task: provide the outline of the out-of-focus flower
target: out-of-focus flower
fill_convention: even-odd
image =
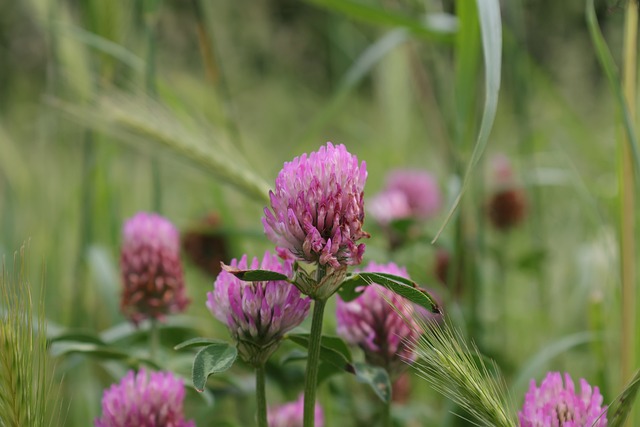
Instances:
[[[385,191],[394,191],[401,192],[405,197],[410,210],[410,216],[417,219],[424,220],[432,217],[439,212],[442,204],[442,197],[436,180],[430,173],[420,170],[396,170],[389,173],[386,184]]]
[[[121,308],[125,315],[136,324],[147,318],[162,319],[165,315],[184,311],[190,302],[186,295],[183,272],[179,254],[180,244],[178,231],[169,220],[156,214],[140,212],[126,222],[123,229],[123,241],[120,260],[123,285]]]
[[[449,287],[450,291],[458,297],[461,296],[463,289],[463,283],[462,270],[459,266],[454,270],[452,271],[453,264],[451,258],[451,254],[447,249],[439,248],[436,252],[435,256],[434,275],[442,285]],[[451,281],[453,285],[450,284]]]
[[[361,261],[366,245],[357,243],[360,239],[369,236],[362,229],[364,218],[363,191],[367,175],[365,162],[359,164],[357,157],[349,153],[343,144],[335,146],[329,142],[326,146],[320,147],[319,151],[297,157],[291,162],[285,163],[277,178],[275,191],[270,191],[271,209],[265,207],[263,220],[264,230],[269,239],[282,249],[290,251],[297,259],[337,269],[349,265],[358,265]]]
[[[415,308],[413,304],[391,291],[375,283],[366,287],[361,295],[353,301],[345,302],[338,298],[336,315],[337,321],[337,333],[347,341],[362,348],[369,363],[385,368],[393,378],[403,371],[407,362],[416,358],[412,351],[413,346],[421,330],[419,324],[414,321]],[[363,271],[372,272],[386,273],[408,278],[407,270],[399,267],[393,263],[381,264],[371,262]]]
[[[499,230],[508,230],[520,224],[525,219],[527,208],[527,203],[524,191],[520,188],[511,188],[495,192],[490,199],[488,205],[488,212],[489,218],[494,227]]]
[[[395,220],[407,218],[411,217],[411,210],[406,195],[402,192],[397,190],[380,192],[368,201],[368,212],[375,221],[382,225],[386,225]]]
[[[206,305],[216,318],[227,325],[232,336],[238,343],[238,349],[244,360],[256,366],[262,365],[276,349],[284,334],[300,324],[308,314],[310,303],[310,298],[304,298],[296,287],[285,281],[244,282],[232,274],[223,270],[216,279],[213,292],[208,292]],[[286,261],[282,263],[276,256],[266,252],[261,262],[256,257],[248,264],[246,254],[239,260],[233,259],[230,267],[243,270],[250,269],[263,269],[277,272],[290,276],[292,272],[291,263]]]
[[[270,408],[268,410],[268,423],[269,427],[303,427],[304,395],[301,395],[297,401]],[[315,427],[324,427],[324,417],[322,409],[320,405],[316,402],[314,415],[315,421]]]
[[[115,384],[105,391],[102,400],[102,416],[95,420],[95,427],[195,427],[195,422],[184,420],[183,405],[185,394],[184,383],[169,372],[154,372],[148,373],[142,368],[136,375],[133,371],[129,371],[119,384]]]
[[[404,245],[406,241],[419,234],[422,223],[436,215],[440,210],[442,203],[441,194],[436,179],[426,171],[421,170],[399,169],[390,172],[387,177],[385,186],[382,191],[368,201],[368,214],[380,225],[388,240],[390,249],[395,249]]]
[[[498,230],[505,231],[510,229],[520,224],[526,216],[527,212],[527,202],[526,195],[523,188],[517,182],[510,161],[505,155],[500,154],[493,157],[491,161],[492,182],[491,184],[494,189],[489,198],[487,205],[487,214],[492,225]]]
[[[573,382],[569,374],[564,373],[564,385],[562,375],[557,372],[549,372],[538,388],[534,379],[531,382],[530,388],[525,397],[525,401],[522,409],[519,413],[520,427],[592,427],[603,427],[607,426],[606,407],[602,406],[603,398],[599,391],[598,387],[591,387],[584,379],[580,380],[580,393],[576,393]]]
[[[216,232],[220,225],[220,217],[215,213],[210,213],[196,224],[188,229],[184,234],[182,240],[182,247],[193,263],[203,271],[216,278],[221,269],[220,263],[228,259],[227,241],[225,236]]]

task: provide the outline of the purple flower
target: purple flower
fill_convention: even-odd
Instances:
[[[307,317],[311,299],[302,297],[300,291],[290,283],[283,281],[244,282],[228,272],[223,270],[216,279],[213,292],[208,292],[206,305],[216,318],[227,325],[233,338],[238,342],[238,349],[245,360],[255,365],[261,365],[272,353],[285,333],[299,325]],[[235,258],[231,263],[231,267],[241,269],[262,269],[278,272],[290,276],[292,271],[290,262],[280,262],[277,256],[266,252],[261,262],[256,258],[248,265],[246,254],[238,262]]]
[[[121,270],[123,285],[121,308],[125,315],[136,324],[147,318],[162,319],[166,314],[184,311],[190,302],[186,295],[182,266],[179,255],[180,243],[178,230],[166,219],[156,214],[140,212],[126,222],[123,229],[123,242],[121,250]]]
[[[115,384],[105,391],[102,400],[102,417],[95,420],[95,427],[195,427],[195,423],[191,421],[184,421],[183,402],[185,395],[185,390],[182,381],[169,372],[155,372],[147,373],[143,368],[136,375],[133,371],[129,371],[119,384]]]
[[[395,170],[388,175],[386,185],[383,191],[372,199],[370,213],[379,223],[384,225],[394,220],[408,218],[423,220],[431,218],[440,210],[442,203],[441,194],[436,180],[430,173],[420,170]]]
[[[573,382],[569,374],[564,373],[564,386],[562,375],[557,372],[550,372],[542,382],[538,389],[535,380],[531,381],[530,388],[525,397],[525,401],[522,409],[519,413],[519,419],[521,427],[589,427],[593,425],[597,427],[607,427],[606,408],[602,406],[603,398],[599,391],[598,387],[591,387],[584,379],[580,379],[580,394],[576,393]]]
[[[364,220],[363,191],[367,175],[365,161],[359,165],[357,157],[349,153],[343,144],[335,146],[329,141],[326,146],[320,147],[319,151],[297,157],[291,162],[285,163],[277,178],[275,191],[270,192],[271,209],[265,208],[263,222],[265,232],[269,239],[281,248],[289,251],[299,260],[315,263],[337,269],[343,266],[360,264],[366,246],[355,242],[369,235],[361,229]]]
[[[338,298],[336,315],[337,319],[337,333],[351,343],[362,348],[369,363],[383,367],[394,377],[403,371],[407,361],[411,361],[416,358],[412,351],[413,345],[420,333],[420,327],[413,319],[415,308],[403,298],[389,290],[375,283],[366,287],[361,295],[353,301],[345,302]],[[378,264],[371,262],[363,271],[386,273],[408,278],[407,270],[399,267],[393,263],[383,264]]]
[[[268,408],[268,425],[271,427],[303,427],[303,418],[304,396],[302,393],[297,401],[275,407]],[[324,427],[324,418],[322,409],[320,405],[316,402],[314,415],[315,421],[315,427]]]

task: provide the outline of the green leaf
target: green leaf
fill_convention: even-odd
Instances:
[[[605,40],[599,27],[595,10],[594,0],[588,0],[586,3],[586,17],[587,23],[593,44],[599,61],[606,75],[615,97],[618,110],[622,115],[625,132],[633,153],[636,169],[636,173],[640,169],[640,151],[638,147],[638,143],[633,125],[633,119],[624,96],[621,82],[617,72],[616,65],[608,48]],[[638,174],[636,174],[636,179],[640,179]]]
[[[362,294],[365,286],[368,286],[368,283],[358,274],[349,274],[343,282],[339,289],[338,288],[338,293],[342,300],[346,302],[352,301]]]
[[[607,410],[608,427],[623,427],[629,414],[630,413],[637,394],[640,387],[640,370],[635,373],[633,378],[618,397],[613,401]]]
[[[225,344],[225,342],[221,340],[209,338],[200,337],[196,337],[185,341],[175,346],[174,345],[174,350],[179,350],[187,348],[204,346],[212,344],[221,344],[219,343]]]
[[[424,23],[414,18],[396,13],[391,10],[384,9],[374,5],[352,0],[306,0],[309,2],[333,11],[335,11],[351,18],[370,23],[388,26],[404,28],[415,35],[431,40],[448,43],[452,42],[453,36],[457,29],[457,23],[454,17],[445,18],[441,15],[437,16],[427,17]]]
[[[238,355],[236,347],[226,343],[217,343],[208,346],[199,351],[194,359],[192,375],[193,383],[194,387],[200,392],[204,391],[207,379],[210,375],[226,371],[232,366]]]
[[[340,369],[329,363],[321,362],[318,368],[318,375],[317,382],[318,386],[330,378],[335,375],[344,373],[345,371],[342,369]],[[352,371],[348,373],[354,374]]]
[[[161,367],[151,360],[146,358],[135,356],[121,349],[89,343],[79,342],[57,342],[52,344],[51,351],[52,356],[56,357],[65,356],[71,354],[82,354],[95,359],[108,360],[124,360],[128,365],[135,366],[143,364],[153,367],[155,370]]]
[[[106,344],[102,339],[93,333],[88,331],[76,330],[68,330],[49,339],[50,343],[63,342],[68,342],[84,343],[93,344],[101,346],[105,346]]]
[[[370,365],[363,363],[354,363],[356,379],[360,382],[369,385],[375,393],[383,402],[388,403],[391,397],[391,383],[387,371],[383,368]]]
[[[384,287],[416,304],[428,309],[433,313],[440,314],[441,310],[433,297],[425,290],[420,288],[418,284],[411,280],[406,278],[385,273],[366,272],[362,272],[351,276],[344,282],[343,286],[348,285],[345,294],[350,297],[357,287],[374,283]]]
[[[307,359],[307,353],[303,351],[298,349],[294,349],[283,356],[280,360],[280,364],[283,365],[287,364],[292,362],[303,361]]]
[[[320,360],[330,364],[342,370],[353,373],[352,356],[350,351],[346,343],[341,338],[333,336],[327,336],[323,335],[321,339]],[[302,347],[309,348],[309,334],[290,334],[285,337]]]
[[[499,0],[476,0],[484,56],[485,76],[485,97],[484,110],[476,142],[469,163],[465,172],[461,188],[443,223],[433,239],[432,244],[436,241],[453,216],[472,177],[475,168],[486,148],[497,110],[501,77],[502,29]]]
[[[265,270],[241,270],[227,265],[222,263],[222,268],[223,270],[232,274],[242,281],[251,281],[249,282],[258,281],[289,281],[289,278],[285,275],[281,273],[273,271]]]

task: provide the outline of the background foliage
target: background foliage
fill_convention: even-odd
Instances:
[[[430,244],[459,188],[478,131],[484,98],[482,54],[477,13],[471,2],[394,0],[387,1],[187,0],[30,0],[0,3],[0,251],[8,256],[30,238],[31,258],[47,264],[31,263],[33,280],[44,274],[46,314],[51,337],[68,330],[99,338],[115,348],[129,347],[142,359],[124,358],[132,366],[145,358],[145,329],[135,335],[119,312],[118,253],[122,221],[140,210],[158,210],[185,230],[212,210],[221,217],[217,232],[227,240],[228,258],[261,253],[272,245],[263,237],[260,220],[267,193],[282,163],[329,140],[343,144],[368,163],[367,197],[381,190],[387,170],[401,167],[426,168],[437,176],[448,201],[440,216],[426,224],[423,238],[391,254],[373,222],[364,223],[371,235],[365,257],[378,261],[392,260],[407,266],[412,277],[442,297],[445,310],[485,354],[496,359],[518,407],[530,378],[540,379],[545,370],[566,370],[599,386],[608,402],[621,388],[618,362],[620,302],[617,245],[618,209],[615,104],[591,44],[581,2],[509,0],[500,3],[503,23],[502,82],[496,119],[485,155],[508,154],[526,190],[529,209],[526,223],[509,233],[498,233],[487,224],[485,209],[490,187],[487,162],[480,161],[460,210],[436,244]],[[98,414],[102,390],[125,374],[125,364],[62,345],[56,371],[62,386],[67,425],[89,425]],[[186,315],[171,319],[163,331],[162,365],[188,376],[192,355],[171,350],[174,344],[196,335],[227,339],[226,331],[207,311],[203,302],[214,280],[189,264],[186,283],[193,303]],[[251,371],[237,368],[212,380],[204,401],[195,391],[188,394],[187,413],[203,425],[250,425]],[[375,410],[375,397],[352,378],[335,377],[319,391],[329,425],[365,425]],[[400,425],[446,425],[463,422],[450,415],[451,405],[414,377],[411,399],[393,410]],[[303,364],[278,362],[294,345],[279,350],[267,373],[271,402],[294,399],[302,386]],[[437,281],[434,272],[437,248],[446,248],[461,259],[465,294],[459,298]],[[620,62],[623,4],[596,1],[597,17],[616,61]],[[334,330],[333,317],[328,315],[326,329]]]

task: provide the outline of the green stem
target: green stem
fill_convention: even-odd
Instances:
[[[151,322],[149,336],[149,344],[150,348],[149,351],[150,355],[150,359],[157,362],[157,357],[159,353],[160,343],[160,330],[157,319],[151,319]]]
[[[257,413],[257,421],[258,427],[268,427],[267,418],[267,411],[265,377],[265,366],[266,365],[262,364],[256,367],[256,391]]]
[[[392,403],[390,399],[386,404],[383,405],[382,412],[382,421],[381,426],[386,427],[390,427],[392,426],[391,419],[391,405]]]
[[[315,300],[314,305],[311,329],[305,381],[304,398],[304,410],[303,427],[314,427],[315,419],[315,401],[321,341],[323,315],[326,303],[326,300]]]

